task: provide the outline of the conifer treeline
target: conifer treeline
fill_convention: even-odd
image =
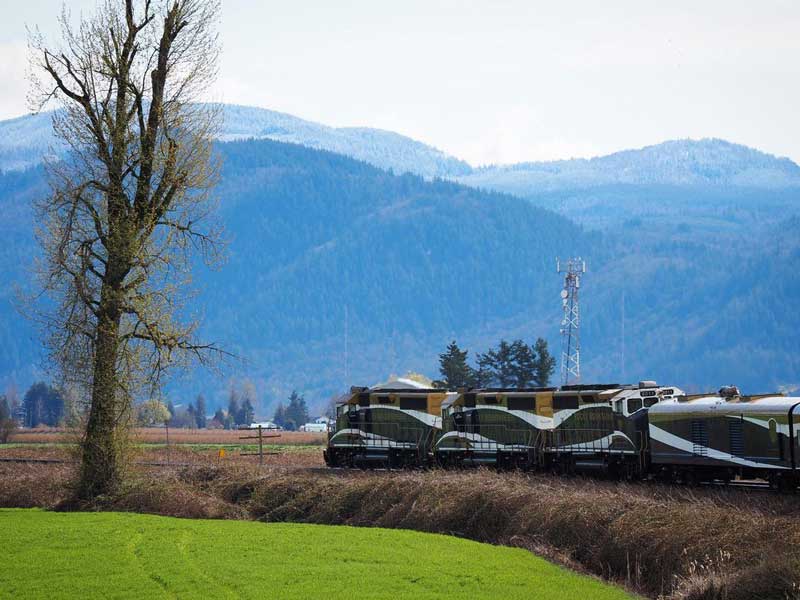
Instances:
[[[535,386],[547,386],[555,369],[556,360],[549,352],[546,340],[538,338],[532,346],[519,339],[512,342],[501,340],[497,346],[482,354],[476,354],[476,362],[474,367],[468,363],[468,350],[461,350],[454,339],[445,350],[439,357],[441,379],[433,383],[438,387],[454,390],[463,387],[482,387],[525,388]]]
[[[299,394],[294,389],[291,394],[287,406],[282,402],[278,405],[274,413],[273,422],[277,425],[288,430],[295,430],[308,422],[310,418],[304,396]]]

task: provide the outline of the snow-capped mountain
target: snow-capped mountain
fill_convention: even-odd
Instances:
[[[223,104],[223,124],[218,138],[223,141],[246,139],[268,139],[299,144],[312,148],[331,151],[364,161],[380,168],[400,173],[410,172],[427,177],[453,177],[470,173],[472,168],[466,163],[420,142],[393,132],[369,128],[352,127],[336,128],[316,123],[283,113],[260,108]],[[0,171],[20,170],[39,163],[44,155],[51,150],[58,152],[59,148],[52,135],[50,113],[42,113],[0,122]]]
[[[28,115],[0,122],[0,171],[15,171],[22,170],[40,163],[45,155],[54,149],[57,153],[59,148],[54,139],[52,131],[51,114],[47,113]]]
[[[428,178],[438,177],[452,179],[468,185],[525,196],[566,189],[582,189],[615,184],[742,187],[775,189],[800,186],[800,167],[788,158],[781,158],[744,146],[718,139],[676,140],[589,159],[575,159],[546,162],[529,162],[473,168],[468,163],[418,141],[391,131],[361,127],[332,127],[267,109],[227,104],[222,106],[223,122],[219,136],[220,141],[248,139],[270,139],[338,153],[396,173],[410,172]],[[0,122],[0,171],[20,170],[38,163],[47,152],[59,152],[51,133],[50,114],[44,113]]]
[[[596,158],[524,163],[486,167],[474,170],[469,175],[458,177],[459,181],[468,185],[498,190],[524,196],[549,191],[564,189],[587,188],[611,184],[695,186],[700,185],[769,188],[776,188],[800,186],[800,167],[788,158],[779,158],[748,147],[717,139],[669,141],[635,150],[627,150]]]

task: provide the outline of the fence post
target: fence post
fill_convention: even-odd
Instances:
[[[259,423],[258,430],[259,452],[259,466],[263,466],[263,442],[262,431],[262,427]]]

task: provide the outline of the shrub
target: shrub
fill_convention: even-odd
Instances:
[[[16,421],[9,418],[0,419],[0,444],[4,444],[8,442],[10,436],[17,427]]]

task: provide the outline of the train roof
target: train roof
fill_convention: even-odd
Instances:
[[[561,386],[560,391],[602,391],[614,389],[633,389],[636,387],[631,384],[608,383],[610,384],[574,384]]]
[[[371,394],[376,393],[392,393],[413,394],[447,393],[447,389],[435,388],[416,388],[394,387],[376,387],[364,391]]]
[[[400,377],[402,378],[393,378],[388,381],[377,384],[369,388],[369,392],[378,391],[422,391],[431,390],[435,389],[429,384],[432,382],[422,383],[413,379]]]
[[[471,388],[465,391],[468,393],[474,393],[478,394],[487,393],[521,393],[519,394],[554,391],[559,390],[555,387],[542,387],[518,388],[486,387],[488,388]]]
[[[794,405],[800,405],[800,397],[791,397],[778,394],[762,394],[764,395],[724,397],[717,395],[702,395],[678,397],[672,400],[659,402],[649,409],[652,414],[684,413],[705,413],[712,410],[719,414],[764,413],[787,413]]]

